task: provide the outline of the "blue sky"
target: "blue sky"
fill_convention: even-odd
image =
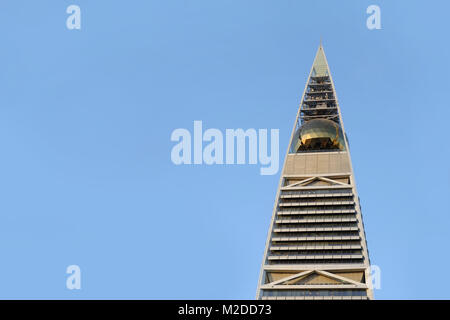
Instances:
[[[0,52],[0,258],[0,298],[78,298],[250,299],[254,298],[279,175],[261,177],[258,165],[230,166],[175,166],[170,159],[172,131],[177,128],[192,129],[194,120],[202,120],[204,128],[280,128],[280,157],[284,157],[301,94],[321,36],[334,79],[350,145],[372,263],[382,269],[382,288],[374,293],[378,299],[448,298],[449,278],[435,278],[436,270],[450,263],[448,251],[450,219],[448,201],[450,186],[448,130],[449,54],[447,17],[450,5],[443,1],[221,1],[97,1],[5,0],[0,2],[0,22],[2,45]],[[82,272],[82,289],[70,291],[65,286],[67,265],[78,264]],[[366,29],[366,9],[371,3],[381,6],[382,31]],[[66,8],[71,4],[80,5],[82,14],[81,30],[66,29]]]

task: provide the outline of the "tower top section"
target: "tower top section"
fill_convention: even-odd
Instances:
[[[325,54],[323,46],[321,42],[317,51],[302,99],[299,115],[297,121],[297,126],[295,134],[291,143],[291,152],[295,153],[300,152],[333,151],[341,151],[346,149],[344,134],[337,100],[334,86]]]

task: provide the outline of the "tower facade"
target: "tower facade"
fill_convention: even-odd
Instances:
[[[302,97],[282,171],[266,245],[257,292],[257,299],[373,299],[373,293],[370,287],[369,258],[360,206],[351,161],[348,144],[334,85],[322,45],[318,49]]]

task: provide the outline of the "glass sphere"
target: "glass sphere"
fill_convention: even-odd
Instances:
[[[345,150],[345,143],[342,131],[339,125],[332,120],[324,119],[314,119],[306,122],[297,130],[296,135],[297,140],[293,146],[294,152],[297,152],[307,150]]]

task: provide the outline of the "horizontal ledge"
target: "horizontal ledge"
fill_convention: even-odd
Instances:
[[[363,271],[370,267],[364,264],[347,264],[343,263],[339,264],[336,264],[323,264],[319,265],[315,264],[295,265],[290,264],[288,265],[263,265],[263,269],[267,271],[308,271],[313,270],[334,271],[350,271],[348,272],[357,271]]]
[[[289,237],[273,237],[270,241],[274,242],[293,241],[291,242],[300,241],[342,241],[355,240],[359,240],[362,238],[359,236],[320,236],[312,237],[314,236],[308,237],[291,237],[287,236]]]
[[[366,296],[299,296],[295,297],[291,296],[281,297],[264,296],[260,298],[263,300],[366,300],[370,298]]]
[[[364,255],[287,255],[273,256],[273,255],[268,257],[268,260],[315,260],[340,259],[362,259]]]
[[[309,219],[277,219],[275,222],[278,224],[294,224],[313,223],[333,223],[338,222],[336,223],[343,222],[357,222],[356,216],[351,218],[337,218]]]
[[[289,211],[288,210],[284,211],[277,211],[277,214],[282,216],[285,215],[305,215],[324,214],[337,214],[337,215],[341,214],[352,213],[356,213],[356,209],[349,209],[335,210],[331,209],[329,210],[315,210]]]
[[[354,196],[352,192],[341,193],[343,192],[331,192],[329,193],[319,193],[313,194],[315,193],[307,194],[282,194],[281,193],[280,198],[286,199],[295,198],[324,198],[337,197],[335,198],[342,197],[349,197]],[[287,190],[283,190],[281,191],[285,191]]]
[[[332,289],[367,289],[367,285],[362,283],[360,285],[352,284],[330,285],[276,285],[263,285],[259,288],[264,289],[286,290],[291,289],[289,290],[296,289],[300,290],[309,289],[321,289],[325,290]]]
[[[275,233],[292,232],[325,232],[346,231],[359,231],[359,227],[308,227],[310,228],[307,227],[303,228],[276,228],[272,231]]]
[[[362,245],[340,245],[332,246],[334,245],[324,246],[316,246],[312,245],[310,246],[272,246],[270,247],[270,251],[293,251],[314,250],[339,250],[358,249],[362,249]]]

